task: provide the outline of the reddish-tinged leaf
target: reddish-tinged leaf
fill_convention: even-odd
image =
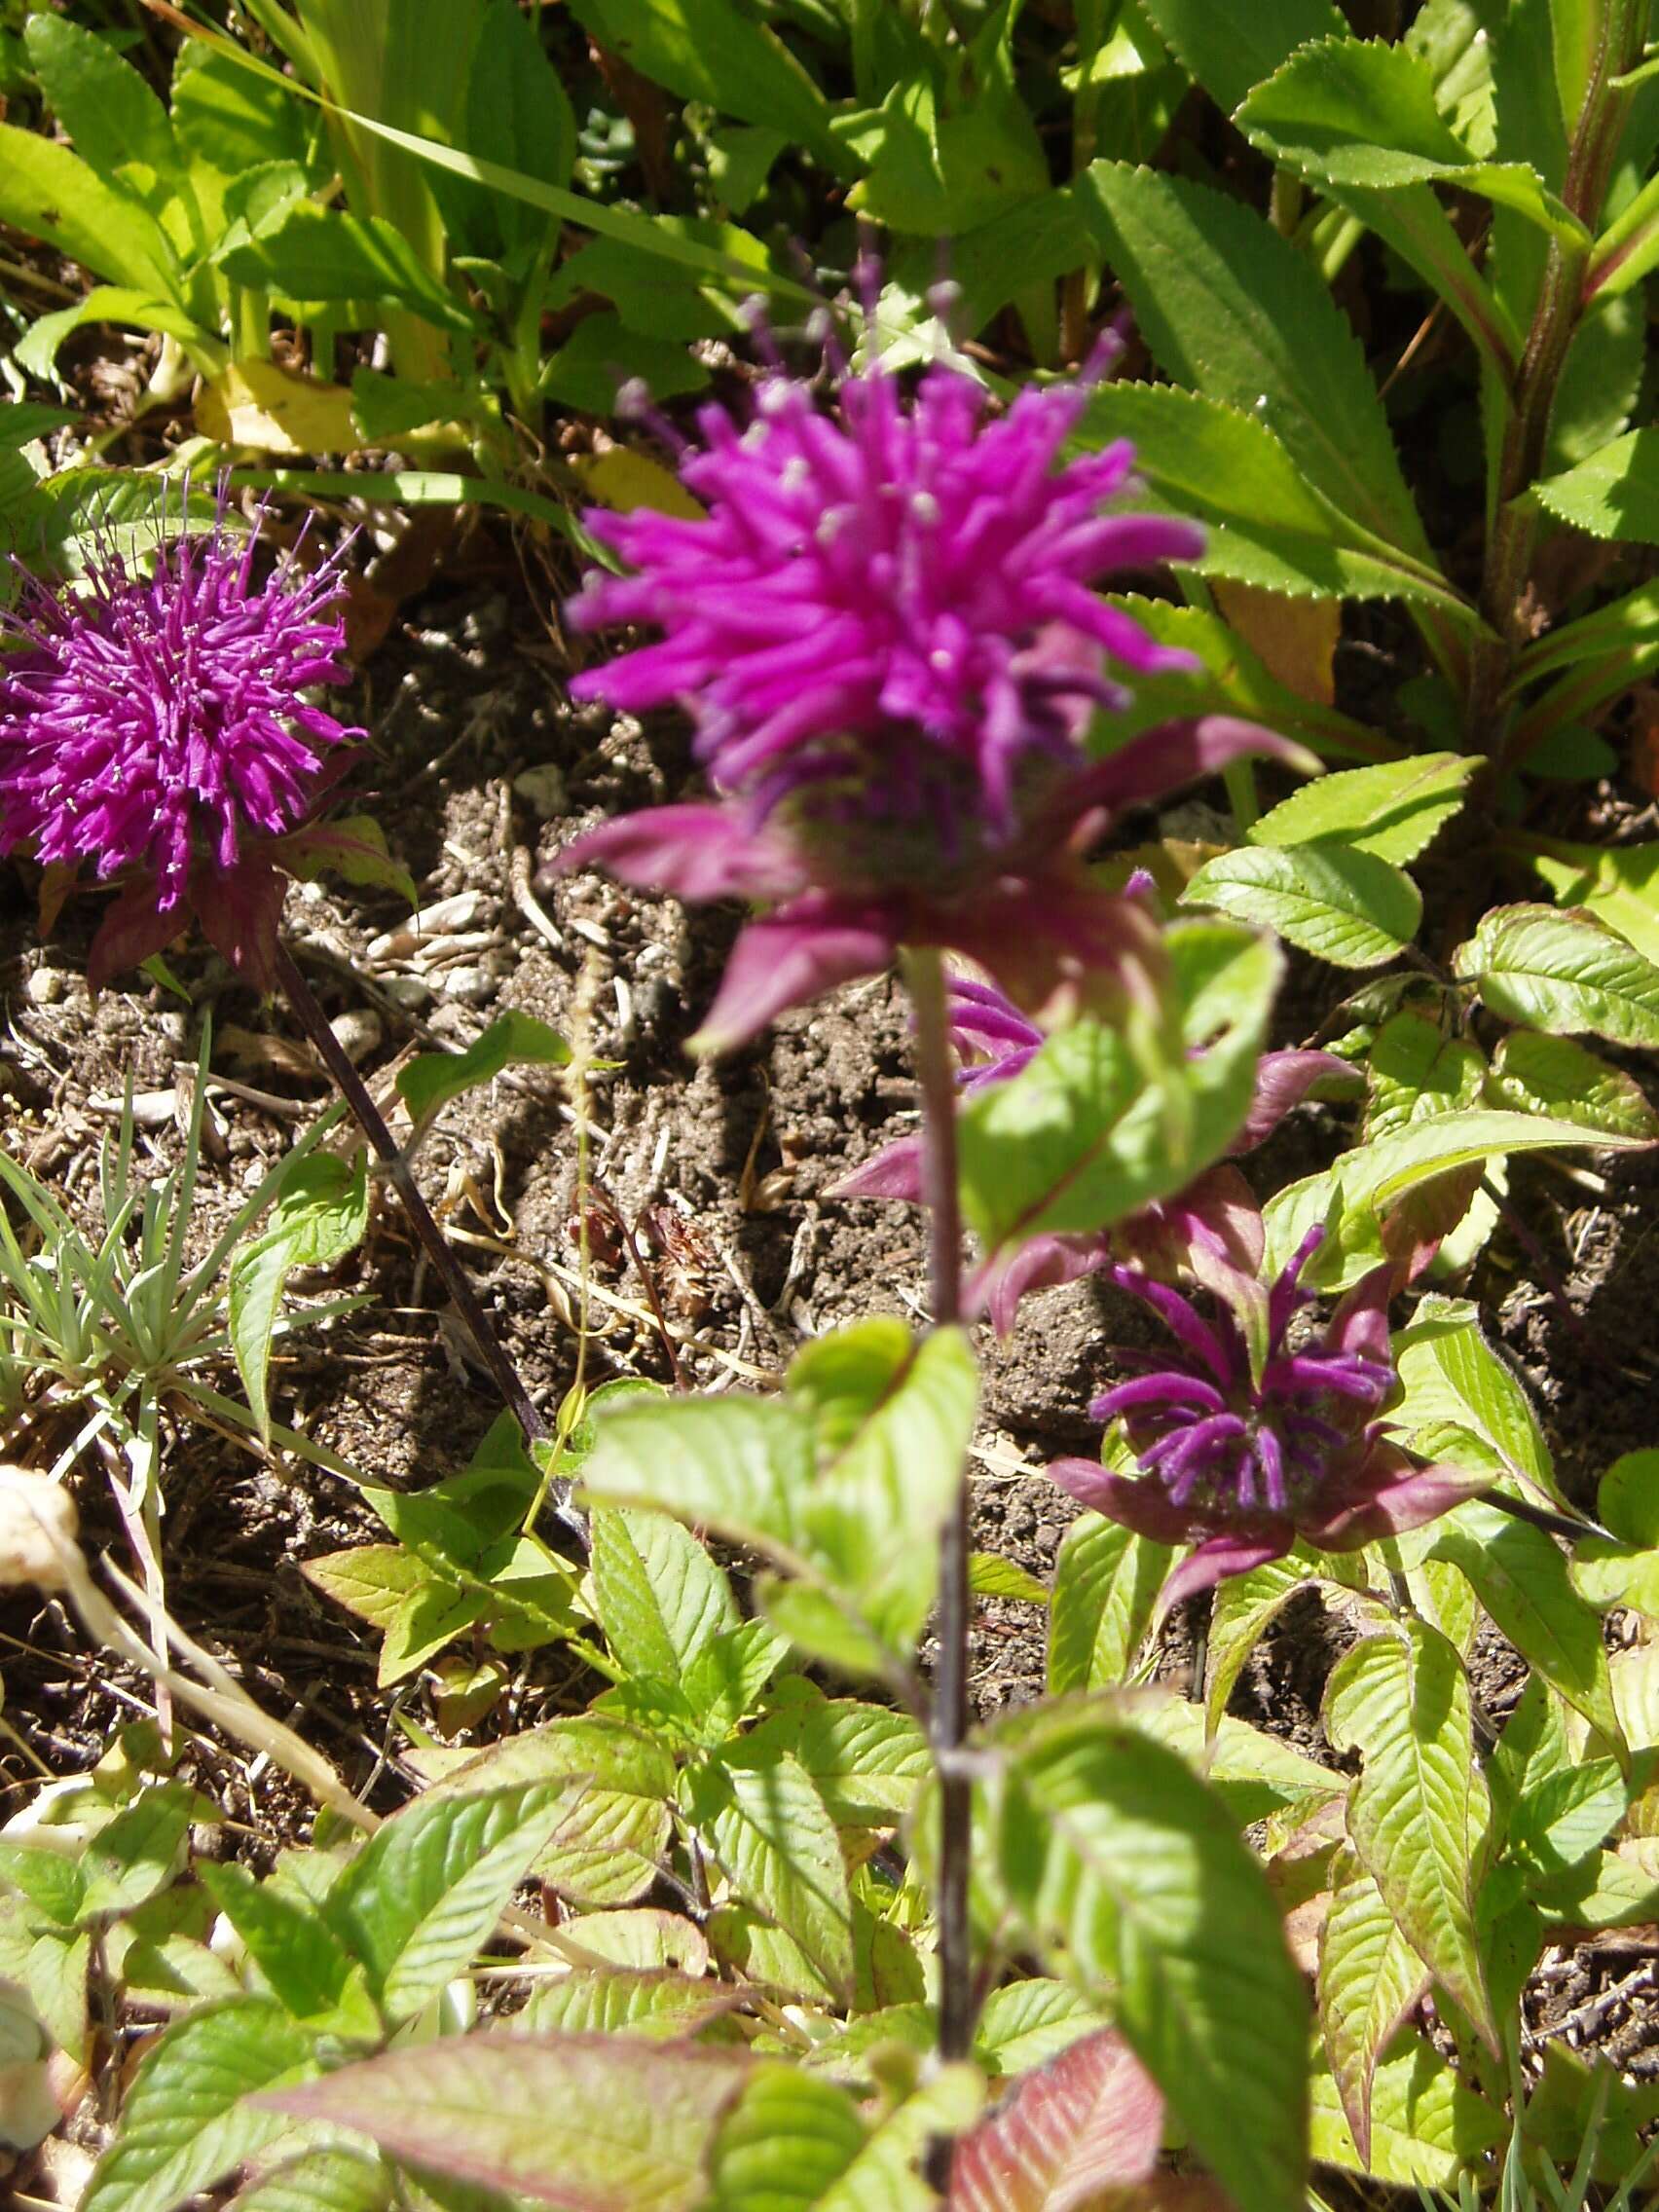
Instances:
[[[1079,2042],[1047,2066],[1020,2079],[1010,2100],[957,2143],[948,2200],[950,2212],[1087,2212],[1103,2189],[1142,2181],[1154,2170],[1161,2141],[1163,2099],[1153,2080],[1116,2032],[1105,2029]]]
[[[269,2100],[276,2109],[355,2129],[394,2156],[461,2179],[573,2212],[692,2212],[707,2196],[706,2159],[719,2120],[741,2088],[750,2065],[742,2054],[650,2045],[604,2035],[543,2036],[490,2032],[399,2050],[340,2071]]]

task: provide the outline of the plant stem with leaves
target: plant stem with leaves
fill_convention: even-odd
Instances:
[[[275,957],[276,973],[293,1011],[394,1184],[415,1232],[474,1342],[485,1364],[527,1438],[535,1443],[551,1435],[548,1423],[531,1400],[523,1381],[492,1326],[461,1264],[436,1224],[401,1150],[359,1075],[338,1040],[287,947],[278,943]]]
[[[1502,703],[1525,637],[1523,606],[1538,530],[1537,509],[1526,498],[1542,471],[1551,417],[1567,353],[1586,313],[1585,276],[1617,155],[1632,92],[1622,80],[1641,60],[1649,22],[1650,0],[1603,0],[1594,55],[1571,140],[1561,199],[1591,234],[1582,242],[1553,237],[1538,301],[1510,397],[1510,407],[1496,464],[1493,523],[1482,580],[1481,610],[1494,636],[1478,644],[1471,660],[1468,722],[1472,736],[1491,753],[1501,755],[1510,719]]]
[[[968,1899],[971,1835],[971,1788],[962,1757],[968,1723],[970,1496],[964,1468],[940,1538],[939,1650],[934,1690],[932,1742],[940,1776],[940,1814],[939,1874],[940,2050],[945,2060],[964,2057],[972,2046],[974,2003]],[[961,1318],[961,1231],[956,1150],[956,1098],[942,961],[937,950],[906,952],[903,972],[915,1014],[918,1088],[923,1115],[923,1195],[928,1225],[931,1306],[936,1328],[955,1327]]]

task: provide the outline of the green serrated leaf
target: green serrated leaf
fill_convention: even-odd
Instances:
[[[836,1825],[844,1828],[892,1827],[910,1811],[918,1790],[932,1769],[932,1754],[922,1729],[905,1713],[851,1699],[794,1701],[771,1714],[744,1740],[753,1753],[786,1752],[798,1762],[810,1778]]]
[[[1492,1109],[1478,1109],[1456,1115],[1438,1116],[1342,1156],[1331,1169],[1285,1187],[1264,1208],[1270,1270],[1285,1266],[1309,1228],[1317,1221],[1326,1225],[1328,1235],[1304,1271],[1309,1286],[1333,1292],[1350,1287],[1383,1258],[1382,1222],[1392,1206],[1438,1177],[1516,1152],[1591,1145],[1604,1149],[1627,1149],[1632,1140],[1590,1131],[1575,1123]]]
[[[260,1882],[234,1862],[220,1864],[203,1862],[197,1866],[198,1879],[243,1943],[276,1996],[292,2017],[302,2020],[332,2013],[339,2007],[351,1972],[351,1961],[319,1914],[296,1903],[269,1882]],[[361,2025],[362,2032],[373,2033],[372,2013]]]
[[[1312,262],[1237,199],[1181,178],[1120,163],[1096,162],[1075,186],[1079,203],[1135,311],[1137,325],[1160,367],[1176,382],[1260,421],[1276,436],[1306,479],[1345,513],[1428,566],[1434,559],[1399,464],[1386,418],[1355,334]]]
[[[684,1776],[681,1800],[686,1816],[743,1900],[773,1921],[795,1941],[832,1989],[850,1991],[854,1962],[851,1907],[844,1865],[833,1821],[805,1768],[788,1752],[747,1743],[727,1749],[719,1761]]]
[[[1573,468],[1534,484],[1530,495],[1553,517],[1598,537],[1628,539],[1645,543],[1659,542],[1659,430],[1641,427],[1613,440]]]
[[[1310,182],[1386,192],[1430,183],[1450,184],[1513,210],[1566,245],[1588,245],[1586,229],[1526,162],[1480,162],[1439,113],[1432,77],[1422,56],[1406,46],[1343,37],[1323,40],[1293,55],[1271,80],[1252,91],[1234,119],[1253,144]]]
[[[1287,941],[1333,964],[1352,968],[1376,967],[1398,957],[1412,941],[1421,919],[1421,899],[1411,879],[1389,863],[1365,850],[1333,842],[1283,848],[1266,845],[1241,847],[1206,864],[1188,885],[1182,903],[1216,907],[1245,921],[1272,928]]]
[[[1316,1981],[1320,2027],[1327,2062],[1341,2097],[1344,2114],[1363,2162],[1370,2159],[1372,2085],[1379,2056],[1428,1986],[1429,1971],[1405,1937],[1374,1879],[1351,1854],[1341,1851],[1333,1873],[1330,1908],[1320,1934]]]
[[[1311,41],[1345,34],[1347,25],[1332,0],[1270,0],[1246,12],[1218,13],[1209,0],[1142,0],[1145,12],[1170,49],[1225,111],[1232,115],[1253,87],[1271,77],[1295,50]]]
[[[591,1569],[600,1620],[614,1655],[630,1674],[675,1683],[719,1633],[736,1628],[739,1616],[726,1578],[700,1543],[667,1515],[616,1508],[595,1511],[591,1529]]]
[[[1548,1879],[1570,1871],[1607,1841],[1630,1802],[1630,1786],[1615,1759],[1594,1759],[1542,1778],[1520,1795],[1510,1814],[1505,1832],[1505,1853]]]
[[[1498,1464],[1510,1469],[1551,1502],[1566,1508],[1538,1420],[1519,1381],[1483,1338],[1478,1310],[1471,1303],[1431,1295],[1422,1300],[1411,1323],[1395,1336],[1396,1364],[1405,1395],[1392,1410],[1393,1420],[1412,1440],[1417,1429],[1448,1421],[1471,1431],[1491,1448]]]
[[[1348,1832],[1353,1848],[1376,1883],[1402,1933],[1433,1974],[1446,1985],[1494,2049],[1499,2039],[1486,1990],[1474,1920],[1474,1896],[1487,1846],[1492,1805],[1474,1754],[1467,1677],[1455,1647],[1424,1623],[1408,1619],[1362,1640],[1334,1669],[1325,1694],[1325,1724],[1334,1749],[1361,1751],[1365,1766],[1349,1796]]]
[[[350,2151],[325,2149],[308,2153],[284,2163],[240,2192],[234,2200],[231,2212],[391,2212],[394,2184],[392,2172],[376,2157]]]
[[[515,2032],[625,2036],[650,2042],[675,2042],[694,2036],[700,2028],[724,2015],[740,2001],[740,1994],[717,1979],[662,1971],[605,1968],[577,1969],[535,1986],[526,2007],[512,2017]],[[581,1922],[584,1942],[588,1922]]]
[[[1016,1563],[999,1554],[976,1551],[970,1558],[970,1588],[977,1595],[1047,1606],[1050,1601],[1049,1587]]]
[[[1571,1587],[1567,1557],[1547,1533],[1478,1500],[1466,1502],[1440,1524],[1433,1554],[1459,1568],[1499,1629],[1542,1679],[1593,1724],[1627,1762],[1629,1755],[1614,1707],[1600,1616]]]
[[[1157,499],[1207,527],[1206,548],[1193,565],[1201,573],[1227,577],[1292,597],[1346,597],[1420,600],[1436,604],[1462,623],[1474,620],[1473,610],[1435,571],[1345,516],[1305,478],[1283,443],[1256,417],[1172,387],[1121,383],[1104,386],[1090,400],[1084,425],[1090,445],[1127,436],[1135,445],[1137,469]]]
[[[203,2009],[163,2033],[145,2059],[126,2097],[116,2136],[97,2163],[82,2202],[82,2212],[166,2212],[292,2131],[292,2120],[247,2102],[254,2092],[307,2080],[321,2070],[313,2041],[273,2001],[241,1999]]]
[[[1463,789],[1479,764],[1470,757],[1443,753],[1337,772],[1309,782],[1260,818],[1245,831],[1250,844],[1292,847],[1312,842],[1342,844],[1401,866],[1419,857],[1464,802]]]
[[[554,1720],[507,1739],[434,1785],[423,1802],[557,1781],[563,1788],[563,1815],[536,1862],[535,1872],[563,1895],[583,1904],[626,1904],[645,1894],[657,1879],[670,1833],[669,1800],[675,1790],[675,1760],[666,1746],[621,1720],[598,1714]]]
[[[1174,1556],[1171,1547],[1156,1544],[1092,1512],[1085,1512],[1068,1528],[1056,1561],[1050,1623],[1046,1685],[1051,1694],[1114,1687],[1126,1678],[1152,1620],[1157,1599]]]
[[[1437,1023],[1408,1009],[1390,1017],[1379,1031],[1368,1057],[1369,1097],[1364,1133],[1370,1143],[1398,1132],[1414,1123],[1435,1115],[1461,1112],[1479,1100],[1487,1067],[1479,1046],[1464,1037],[1447,1037]]]
[[[1485,1005],[1504,1017],[1552,1034],[1595,1033],[1618,1044],[1650,1049],[1659,1046],[1659,967],[1586,912],[1523,904],[1491,908],[1453,958],[1456,974],[1477,983]]]
[[[132,1910],[167,1886],[183,1866],[190,1825],[202,1809],[193,1791],[178,1783],[163,1783],[146,1786],[132,1803],[115,1816],[87,1846],[81,1866],[86,1881],[81,1902],[81,1919],[86,1926]]]
[[[327,1926],[349,1956],[361,1963],[377,2000],[391,2023],[411,2019],[473,1955],[490,1934],[513,1891],[554,1835],[569,1808],[566,1793],[558,1785],[533,1784],[471,1797],[426,1795],[392,1818],[372,1837],[330,1893],[323,1912]]]
[[[1305,2167],[1307,2004],[1267,1881],[1226,1812],[1176,1753],[1080,1706],[1013,1751],[994,1793],[993,1879],[1039,1955],[1087,1989],[1114,1989],[1117,2026],[1185,2124],[1195,2147],[1242,2212],[1302,2212]],[[1252,2023],[1247,2046],[1236,2033],[1243,2017]]]
[[[1486,1080],[1485,1096],[1490,1103],[1513,1112],[1530,1112],[1578,1124],[1586,1129],[1646,1143],[1659,1142],[1659,1114],[1634,1077],[1614,1068],[1570,1039],[1517,1030],[1500,1041]]]
[[[1372,2121],[1368,2159],[1360,2158],[1345,2116],[1338,2087],[1328,2071],[1315,2070],[1311,2082],[1311,2144],[1314,2157],[1384,2183],[1456,2188],[1467,2173],[1484,2171],[1488,2154],[1507,2137],[1507,2122],[1424,2041],[1415,2034],[1399,2038],[1377,2069],[1372,2085]]]
[[[1164,940],[1171,960],[1183,1049],[1149,1079],[1121,1028],[1084,1018],[1056,1034],[1013,1081],[980,1088],[960,1115],[964,1212],[990,1251],[1043,1233],[1096,1231],[1180,1187],[1220,1155],[1246,1112],[1281,959],[1274,946],[1234,923],[1193,920],[1172,925]]]
[[[993,2076],[1009,2078],[1049,2062],[1083,2037],[1108,2024],[1106,2012],[1068,1983],[1032,1976],[1006,1984],[987,1999],[976,2027],[975,2055]]]
[[[1552,840],[1528,848],[1528,858],[1549,884],[1559,905],[1585,909],[1652,961],[1659,961],[1659,841],[1607,848]],[[1613,647],[1616,659],[1628,663],[1630,655]]]
[[[287,1278],[295,1269],[329,1266],[354,1249],[365,1232],[368,1216],[366,1153],[359,1153],[351,1163],[328,1155],[312,1155],[293,1161],[282,1178],[268,1229],[231,1261],[228,1285],[228,1326],[238,1368],[262,1435],[270,1434],[268,1380],[271,1346]]]
[[[830,2081],[786,2064],[758,2066],[719,2126],[710,2154],[708,2212],[812,2212],[824,2202],[825,2193],[845,2174],[865,2143],[866,2130],[853,2095]]]

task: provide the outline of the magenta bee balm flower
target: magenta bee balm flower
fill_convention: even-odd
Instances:
[[[1190,523],[1111,508],[1131,487],[1129,447],[1063,459],[1088,395],[1083,384],[1024,391],[999,420],[969,377],[935,368],[907,404],[895,378],[879,370],[841,382],[838,420],[820,411],[807,386],[775,371],[762,382],[747,427],[713,406],[698,416],[703,445],[682,461],[681,477],[707,509],[699,520],[645,511],[587,518],[635,572],[592,579],[573,608],[581,626],[650,624],[661,638],[577,679],[573,690],[632,712],[682,701],[696,719],[695,750],[718,799],[626,816],[579,839],[562,865],[602,864],[630,882],[692,899],[742,897],[767,908],[740,937],[702,1041],[720,1046],[750,1037],[782,1009],[887,964],[900,944],[952,946],[979,962],[1024,1004],[1040,1006],[1063,979],[1092,970],[1121,975],[1156,956],[1157,922],[1133,902],[1090,884],[1079,853],[1113,813],[1253,752],[1303,757],[1280,737],[1226,717],[1168,724],[1092,764],[1083,740],[1093,712],[1124,701],[1117,676],[1190,667],[1088,588],[1111,571],[1195,558],[1202,540]]]
[[[339,555],[306,573],[290,551],[262,583],[254,579],[257,532],[235,537],[222,518],[209,534],[164,547],[146,577],[110,552],[93,567],[85,596],[26,580],[18,608],[0,614],[0,642],[18,648],[0,661],[0,852],[26,849],[47,866],[126,882],[93,945],[89,977],[93,983],[162,948],[193,911],[219,949],[255,981],[267,981],[261,947],[275,929],[288,849],[345,762],[335,749],[362,737],[307,698],[313,687],[348,681]]]
[[[1114,1282],[1154,1309],[1178,1342],[1173,1355],[1119,1348],[1115,1358],[1130,1375],[1096,1400],[1090,1410],[1099,1419],[1121,1421],[1141,1474],[1130,1478],[1080,1457],[1054,1462],[1050,1476],[1081,1502],[1157,1542],[1198,1545],[1164,1586],[1164,1606],[1287,1553],[1299,1536],[1325,1550],[1346,1550],[1424,1524],[1490,1484],[1492,1476],[1442,1464],[1421,1466],[1385,1439],[1382,1416],[1396,1386],[1385,1310],[1396,1275],[1385,1264],[1350,1292],[1322,1330],[1291,1345],[1292,1320],[1314,1297],[1299,1283],[1302,1270],[1324,1233],[1316,1228],[1269,1286],[1242,1276],[1210,1315],[1136,1268],[1112,1268]]]

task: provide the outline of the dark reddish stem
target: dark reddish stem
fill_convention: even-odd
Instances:
[[[530,1399],[521,1376],[502,1346],[461,1265],[436,1224],[396,1141],[285,945],[276,945],[275,972],[297,1018],[387,1170],[419,1239],[474,1342],[504,1401],[531,1442],[544,1441],[552,1434],[548,1423]]]
[[[975,2023],[975,1994],[969,1920],[969,1877],[971,1847],[971,1787],[963,1756],[968,1725],[970,1500],[965,1467],[940,1534],[937,1661],[932,1716],[932,1742],[940,1778],[940,1813],[939,1870],[940,2052],[948,2061],[969,2055]],[[922,1195],[929,1231],[930,1287],[934,1325],[941,1329],[961,1320],[961,1233],[956,1134],[957,1090],[951,1057],[945,977],[940,953],[932,949],[905,953],[903,973],[915,1014],[917,1077],[923,1123]]]

